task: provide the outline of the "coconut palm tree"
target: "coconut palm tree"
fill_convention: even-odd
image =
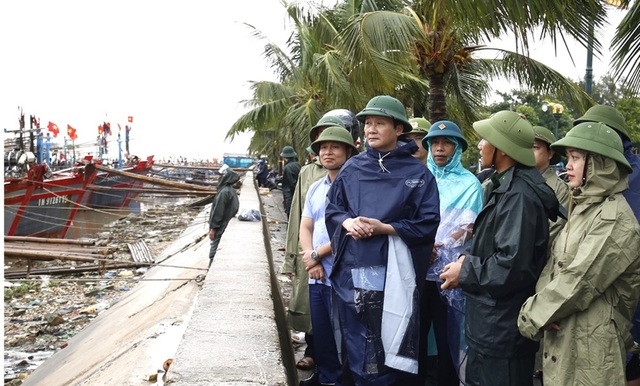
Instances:
[[[499,77],[506,77],[528,87],[541,94],[552,94],[586,110],[592,102],[588,95],[575,84],[554,70],[529,57],[528,51],[533,32],[550,39],[553,45],[564,43],[567,34],[585,46],[589,43],[589,26],[601,26],[604,22],[604,8],[599,0],[571,1],[531,1],[527,2],[490,0],[478,1],[415,0],[399,12],[377,11],[357,15],[345,29],[339,47],[351,61],[353,70],[352,79],[357,79],[357,85],[366,89],[365,93],[376,94],[371,85],[382,84],[393,85],[400,90],[412,90],[413,98],[407,104],[414,107],[414,115],[423,115],[433,121],[454,118],[468,128],[473,121],[479,119],[478,113],[490,89],[490,82]],[[516,44],[516,50],[493,48],[484,43],[511,34]],[[423,79],[428,86],[428,101],[424,97],[425,93],[419,91]],[[600,47],[596,40],[595,49]]]
[[[381,9],[400,10],[404,4],[404,0],[347,0],[330,8],[322,8],[305,11],[300,5],[290,4],[283,0],[283,4],[292,23],[294,31],[289,39],[285,48],[281,48],[263,36],[261,32],[250,26],[254,37],[267,41],[263,54],[277,77],[278,81],[257,81],[251,83],[252,98],[242,102],[250,109],[236,121],[228,131],[226,138],[231,139],[240,132],[251,131],[255,133],[248,148],[251,153],[270,155],[270,160],[274,161],[283,145],[292,145],[300,155],[308,145],[308,131],[327,110],[343,108],[356,112],[360,110],[371,97],[370,89],[360,86],[342,52],[338,48],[342,30],[356,15]],[[427,84],[405,71],[397,79],[410,86],[420,82],[423,90]],[[379,84],[374,88],[377,93],[397,93],[395,84]]]
[[[624,78],[624,85],[636,94],[640,91],[640,2],[636,1],[631,4],[630,0],[615,1],[613,5],[619,8],[625,9],[629,8],[627,13],[620,23],[617,27],[615,35],[611,43],[611,45],[614,50],[612,61],[615,78]]]

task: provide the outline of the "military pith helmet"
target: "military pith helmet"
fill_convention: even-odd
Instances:
[[[315,141],[318,137],[318,133],[320,128],[324,127],[337,126],[344,126],[342,120],[335,116],[326,114],[320,118],[316,125],[312,127],[309,133],[310,140],[311,142]]]
[[[356,115],[359,120],[363,123],[367,116],[382,116],[394,119],[402,123],[404,127],[403,133],[407,133],[411,131],[413,127],[409,122],[407,118],[406,110],[403,104],[397,99],[387,95],[380,96],[377,96],[371,99],[363,110]]]
[[[297,153],[295,151],[292,146],[284,146],[282,151],[280,155],[280,157],[285,158],[292,158],[297,157]]]
[[[348,148],[352,148],[352,154],[357,154],[358,150],[354,144],[351,134],[348,130],[341,126],[332,126],[325,129],[315,141],[311,144],[311,148],[315,154],[319,154],[320,148],[322,143],[327,141],[338,142],[346,144]]]
[[[453,122],[444,120],[433,123],[430,128],[428,133],[424,139],[423,137],[423,147],[428,148],[428,143],[427,143],[430,138],[446,136],[444,137],[454,137],[458,139],[460,143],[463,152],[468,148],[468,144],[462,133],[462,132],[458,125]]]
[[[536,139],[540,140],[550,145],[556,141],[555,135],[548,129],[542,126],[533,126],[534,134]],[[549,163],[553,165],[558,163],[561,159],[561,154],[554,151],[554,154],[551,159]]]
[[[473,123],[474,130],[483,138],[496,148],[503,152],[520,164],[531,167],[535,166],[535,159],[532,147],[534,142],[534,132],[531,124],[517,113],[513,111],[505,110],[494,114],[487,119],[481,120]]]
[[[587,122],[601,122],[614,129],[628,140],[631,140],[626,129],[626,122],[624,116],[614,107],[606,105],[596,104],[587,110],[585,114],[577,119],[573,121],[574,126],[580,123]]]
[[[584,122],[576,125],[567,133],[565,137],[553,143],[551,146],[554,150],[564,152],[566,148],[573,148],[601,155],[615,160],[618,164],[622,165],[631,173],[632,169],[625,156],[624,158],[622,140],[613,128],[608,127],[605,123],[597,122]]]
[[[409,122],[412,126],[412,130],[404,134],[420,134],[425,135],[428,133],[430,126],[431,128],[431,123],[427,120],[425,118],[419,117],[414,117],[416,118],[411,118],[410,117]]]

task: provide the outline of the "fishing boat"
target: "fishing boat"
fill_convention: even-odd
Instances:
[[[32,163],[26,167],[26,176],[5,176],[4,187],[4,236],[27,236],[57,238],[64,238],[87,192],[86,187],[95,179],[96,173],[95,167],[91,162],[75,166],[71,169],[52,173],[46,164]],[[35,158],[32,153],[26,152],[22,158],[28,161]]]
[[[143,185],[143,181],[138,179],[129,177],[119,173],[113,173],[101,167],[93,183],[87,186],[88,192],[85,202],[86,205],[92,208],[113,209],[126,208],[139,195]],[[145,161],[134,156],[125,162],[122,168],[117,168],[117,170],[140,175],[146,175],[150,172],[154,162],[153,160],[154,156],[148,156]]]

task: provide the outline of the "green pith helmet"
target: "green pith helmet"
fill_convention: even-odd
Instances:
[[[567,133],[565,137],[553,143],[551,146],[555,151],[564,152],[566,148],[573,148],[601,155],[613,159],[619,164],[625,166],[630,174],[632,171],[631,167],[624,155],[622,141],[615,130],[600,122],[584,122],[576,125]]]
[[[297,154],[292,146],[284,146],[282,151],[280,155],[280,157],[285,158],[290,158],[297,157]]]
[[[444,120],[436,122],[430,127],[429,132],[423,140],[423,147],[428,150],[428,140],[435,137],[454,137],[458,139],[463,152],[467,150],[468,145],[466,140],[463,135],[461,130],[458,125],[453,122]]]
[[[348,130],[341,126],[332,126],[325,129],[315,141],[311,144],[311,148],[315,154],[319,154],[321,143],[329,141],[343,143],[347,145],[347,147],[352,149],[352,154],[357,154],[358,150],[354,144],[353,139],[351,134]]]
[[[316,155],[317,155],[313,150],[311,147],[312,146],[309,146],[305,149],[307,152],[308,153],[315,156]]]
[[[323,127],[338,126],[344,127],[344,124],[341,119],[335,116],[325,115],[320,118],[316,125],[312,127],[309,133],[309,137],[311,142],[315,141],[318,137],[318,133],[319,129]]]
[[[404,105],[397,99],[387,95],[383,95],[381,96],[377,96],[371,99],[363,110],[356,115],[359,120],[363,123],[367,116],[382,116],[392,118],[402,123],[404,127],[403,133],[409,133],[414,127],[409,123]]]
[[[420,117],[417,117],[409,119],[409,122],[412,126],[412,130],[404,134],[420,134],[425,135],[428,133],[430,126],[431,128],[431,123],[427,120],[424,118]]]
[[[535,166],[535,159],[533,151],[534,135],[533,129],[531,124],[517,113],[513,111],[504,110],[494,114],[487,119],[481,120],[473,123],[474,130],[483,138],[496,148],[505,153],[514,160],[523,165],[532,167]]]
[[[534,134],[536,139],[540,140],[550,145],[556,141],[556,137],[551,131],[546,128],[542,126],[533,126]],[[561,154],[554,151],[554,154],[550,161],[550,165],[554,165],[561,161]]]
[[[621,135],[623,135],[627,140],[631,140],[626,129],[626,124],[624,116],[614,107],[606,105],[596,104],[587,110],[585,114],[577,119],[573,121],[574,126],[580,123],[587,122],[601,122],[614,129]]]

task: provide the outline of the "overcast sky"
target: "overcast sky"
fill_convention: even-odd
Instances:
[[[0,128],[18,129],[19,105],[27,118],[32,114],[40,118],[42,127],[50,121],[60,126],[60,142],[68,124],[77,130],[77,144],[86,144],[85,152],[94,151],[98,125],[105,121],[111,122],[113,134],[109,156],[117,158],[117,123],[124,129],[128,116],[133,116],[130,146],[132,153],[142,157],[153,154],[157,157],[178,156],[205,158],[221,157],[224,152],[244,153],[250,137],[242,136],[226,143],[224,137],[230,126],[245,110],[240,101],[251,97],[247,83],[252,80],[272,80],[273,76],[261,55],[264,43],[252,37],[244,22],[251,24],[277,43],[284,44],[287,37],[285,12],[279,0],[237,0],[225,4],[225,9],[216,8],[217,2],[201,0],[155,1],[112,0],[105,2],[74,0],[3,1],[0,7],[0,50],[2,57],[0,76]],[[575,67],[564,53],[556,59],[547,44],[536,44],[531,54],[573,79],[583,78],[587,50],[577,46],[573,51]],[[596,59],[594,63],[594,79],[603,75],[607,65]],[[616,11],[612,17],[615,26],[623,13]],[[604,37],[608,43],[613,32]]]

